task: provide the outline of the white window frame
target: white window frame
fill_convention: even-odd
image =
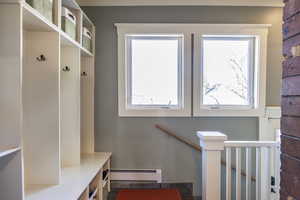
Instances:
[[[240,117],[263,116],[266,104],[266,70],[267,48],[267,38],[269,25],[259,24],[261,25],[247,24],[203,24],[194,34],[194,60],[193,79],[194,77],[193,86],[193,116],[230,117]],[[220,106],[216,107],[210,106],[202,106],[202,89],[203,91],[202,82],[203,78],[202,49],[202,40],[203,36],[213,36],[254,37],[255,39],[255,52],[254,75],[253,79],[254,83],[253,85],[254,99],[253,106],[249,107],[241,106]]]
[[[182,27],[175,24],[116,24],[118,35],[118,103],[119,107],[118,111],[120,117],[178,117],[191,116],[191,71],[191,32],[186,30]],[[129,51],[128,47],[127,38],[128,35],[154,35],[175,36],[182,35],[184,39],[183,40],[182,57],[181,77],[180,81],[182,86],[179,90],[179,106],[130,106],[130,91],[127,89],[130,88],[129,71],[129,62],[126,57]]]
[[[126,90],[127,94],[127,101],[128,99],[127,105],[128,109],[134,109],[138,110],[143,109],[175,109],[173,110],[179,109],[183,107],[183,91],[182,87],[183,77],[183,42],[184,38],[183,35],[126,35],[127,55],[127,63],[128,71],[126,79],[127,77],[127,87],[128,89]],[[175,39],[175,37],[178,42],[178,75],[177,80],[178,78],[178,88],[177,90],[178,94],[177,99],[178,97],[178,105],[135,105],[131,103],[132,101],[132,89],[131,91],[132,85],[132,74],[131,72],[132,68],[131,64],[132,52],[132,40],[146,39],[149,40],[173,40]]]
[[[230,110],[237,110],[235,109],[246,110],[251,109],[255,106],[254,95],[254,76],[255,61],[254,63],[255,55],[255,38],[253,37],[244,37],[224,36],[204,36],[205,37],[202,37],[201,45],[202,43],[201,50],[201,54],[202,52],[201,59],[201,65],[200,67],[202,68],[201,79],[202,80],[204,80],[204,66],[205,67],[203,63],[204,60],[203,55],[204,48],[203,41],[206,40],[229,40],[242,41],[242,40],[246,41],[250,41],[249,50],[250,53],[249,58],[250,56],[249,63],[249,79],[248,83],[249,89],[249,93],[247,98],[249,99],[249,105],[227,105],[223,104],[219,105],[207,105],[203,103],[204,95],[203,97],[204,92],[203,87],[203,82],[201,81],[201,91],[200,93],[202,98],[200,98],[200,107],[204,109],[208,109],[223,110],[223,109]]]
[[[192,116],[199,117],[260,117],[264,115],[266,104],[266,74],[267,52],[267,46],[268,28],[272,25],[266,24],[143,24],[139,23],[137,24],[116,24],[118,36],[118,94],[119,116],[124,117],[188,117]],[[184,40],[183,57],[184,61],[183,74],[183,86],[182,90],[183,102],[181,109],[172,109],[168,107],[132,109],[127,106],[128,99],[127,90],[127,81],[128,64],[126,60],[126,35],[135,35],[141,35],[184,35]],[[255,49],[254,96],[254,106],[250,108],[240,107],[236,106],[232,107],[223,107],[218,109],[206,108],[201,105],[202,77],[202,65],[201,50],[202,52],[201,38],[203,35],[244,36],[255,37]],[[193,61],[193,70],[192,67],[192,59]]]

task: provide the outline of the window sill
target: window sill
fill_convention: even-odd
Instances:
[[[197,111],[194,111],[193,116],[196,117],[259,117],[264,116],[266,110],[257,108],[258,109],[247,109],[249,110],[241,109],[201,109]]]
[[[195,111],[192,116],[191,111],[185,110],[181,110],[161,109],[157,109],[141,110],[132,109],[128,110],[120,110],[119,113],[119,117],[261,117],[265,115],[265,110],[263,109],[235,110],[217,109],[219,110],[211,109],[212,110],[206,109],[201,109],[199,112]]]
[[[131,109],[129,110],[119,110],[119,117],[191,117],[191,114],[190,110],[186,109],[185,110],[169,109],[147,109],[143,110]]]

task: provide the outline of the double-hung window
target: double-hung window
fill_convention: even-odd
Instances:
[[[259,116],[263,115],[265,105],[266,75],[266,52],[267,30],[266,25],[236,25],[204,24],[117,24],[118,32],[118,84],[119,116],[238,116]]]

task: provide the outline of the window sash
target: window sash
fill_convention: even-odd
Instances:
[[[184,103],[183,92],[183,82],[184,84],[183,75],[183,42],[184,38],[183,35],[162,35],[146,34],[141,35],[126,35],[126,60],[127,64],[126,75],[126,97],[127,95],[126,102],[126,109],[138,110],[157,109],[159,108],[164,109],[178,110],[183,108]],[[178,40],[177,56],[178,54],[177,63],[178,63],[177,70],[177,96],[178,104],[176,105],[143,104],[144,105],[138,104],[132,104],[132,67],[132,40]]]
[[[240,35],[231,36],[221,35],[220,36],[214,35],[211,36],[207,35],[202,35],[201,39],[200,40],[201,44],[200,45],[201,48],[200,53],[201,51],[200,60],[200,69],[201,67],[200,74],[201,81],[200,84],[200,107],[201,109],[218,110],[222,109],[227,110],[236,110],[234,109],[245,110],[254,109],[255,107],[255,56],[255,52],[256,46],[255,48],[256,38],[252,37]],[[242,41],[249,41],[249,45],[248,66],[248,88],[249,86],[247,98],[249,103],[248,105],[239,105],[217,104],[204,104],[204,89],[203,85],[204,77],[204,40],[226,40],[233,41],[231,40]]]

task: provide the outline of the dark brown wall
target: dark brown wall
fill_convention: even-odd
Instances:
[[[283,53],[285,57],[285,61],[283,63],[283,77],[282,100],[282,113],[283,115],[281,123],[282,137],[282,155],[281,159],[282,163],[281,178],[281,200],[300,200],[300,55],[294,54],[291,52],[292,48],[300,45],[300,0],[285,0],[283,33],[284,42],[283,43]]]

